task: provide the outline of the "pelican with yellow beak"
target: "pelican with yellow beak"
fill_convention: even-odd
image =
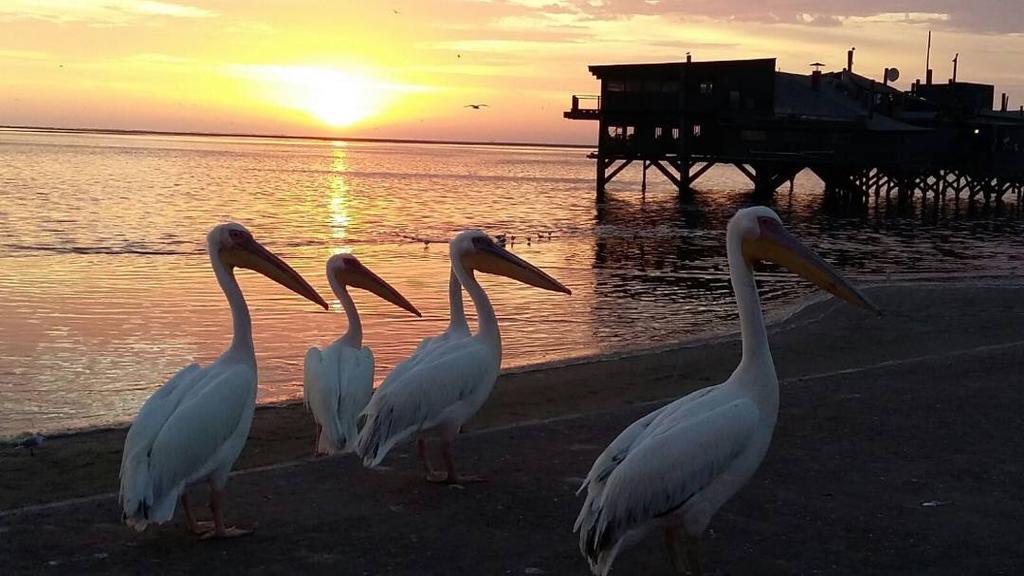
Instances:
[[[450,282],[450,297],[454,320],[445,335],[425,341],[414,356],[398,366],[385,379],[363,412],[364,422],[356,449],[367,467],[376,467],[393,447],[409,439],[416,437],[428,481],[454,483],[474,481],[474,477],[457,475],[450,445],[463,424],[479,410],[490,395],[499,372],[501,361],[501,338],[494,309],[475,275],[476,271],[504,276],[538,288],[569,294],[570,290],[549,275],[500,246],[482,231],[472,230],[460,233],[452,240],[449,248],[452,270],[456,278],[472,299],[478,315],[478,331],[472,336],[460,329],[451,332],[455,324],[456,296],[461,319],[461,291],[454,282]],[[433,470],[427,451],[427,439],[439,439],[445,471]]]
[[[191,530],[205,538],[219,538],[243,535],[250,531],[226,527],[223,516],[224,492],[229,473],[245,444],[253,418],[258,383],[250,314],[234,273],[236,268],[246,268],[262,274],[326,309],[328,304],[295,270],[256,241],[247,229],[233,222],[213,227],[207,238],[207,247],[212,267],[230,306],[233,325],[233,338],[227,350],[209,366],[190,365],[175,374],[146,401],[129,429],[123,451],[119,500],[125,523],[141,532],[151,523],[171,521],[179,498]],[[209,483],[212,524],[196,522],[189,506],[187,488],[203,482]]]
[[[419,317],[420,313],[406,298],[361,263],[353,254],[336,254],[327,260],[327,273],[328,281],[346,314],[348,325],[346,333],[322,350],[315,347],[309,348],[305,360],[304,385],[304,399],[306,407],[311,411],[316,424],[314,439],[314,455],[343,453],[354,449],[358,433],[357,417],[369,401],[373,391],[374,358],[371,349],[362,345],[362,327],[359,313],[348,290],[349,286],[368,291],[393,304]]]
[[[739,310],[742,345],[741,363],[724,383],[693,392],[653,412],[630,425],[598,457],[579,492],[588,491],[574,528],[579,534],[579,546],[595,575],[605,576],[621,548],[639,540],[650,533],[662,530],[676,573],[700,575],[700,539],[714,513],[750,479],[763,460],[771,440],[779,409],[779,389],[753,273],[753,263],[767,260],[783,266],[847,302],[872,311],[879,311],[867,299],[826,263],[787,232],[776,214],[766,207],[752,207],[738,211],[727,225],[727,250],[731,280]]]

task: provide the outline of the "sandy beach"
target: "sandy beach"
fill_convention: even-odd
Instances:
[[[739,339],[734,335],[659,350],[502,375],[490,401],[465,431],[456,448],[464,467],[490,481],[462,488],[427,486],[407,449],[389,456],[386,470],[364,471],[352,456],[308,460],[313,423],[297,404],[260,409],[229,491],[228,519],[257,529],[254,536],[229,542],[199,543],[172,524],[137,534],[120,524],[114,495],[125,429],[88,432],[50,439],[34,453],[3,447],[0,462],[0,573],[178,573],[198,566],[224,573],[320,572],[338,574],[586,574],[570,529],[581,501],[572,494],[596,455],[629,422],[673,397],[726,378],[739,359]],[[1024,472],[1024,390],[1019,379],[1024,360],[1024,289],[1008,285],[924,286],[877,286],[867,292],[886,313],[879,318],[830,300],[814,302],[772,326],[770,339],[782,388],[782,407],[772,448],[756,477],[712,522],[705,567],[718,574],[1012,574],[1024,563],[1019,531],[1024,504],[1019,488]],[[621,556],[614,574],[670,574],[660,541],[649,541]]]

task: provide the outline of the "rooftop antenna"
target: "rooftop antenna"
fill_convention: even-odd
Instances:
[[[957,79],[957,75],[958,61],[959,54],[958,51],[952,61],[953,65],[952,83],[956,83]]]
[[[930,66],[930,54],[932,39],[932,32],[930,29],[928,32],[927,48],[926,57],[926,84],[931,84],[931,78],[932,74]]]

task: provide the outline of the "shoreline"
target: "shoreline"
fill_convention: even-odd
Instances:
[[[695,389],[720,382],[735,368],[740,352],[736,338],[692,347],[501,376],[493,395],[454,446],[460,469],[482,475],[488,483],[455,488],[426,484],[413,445],[394,450],[380,470],[367,470],[351,455],[310,459],[312,423],[300,409],[260,410],[229,487],[228,521],[257,530],[251,537],[218,543],[199,543],[176,522],[137,533],[120,524],[115,494],[123,431],[74,436],[42,445],[35,454],[0,450],[0,573],[185,573],[202,565],[224,574],[305,572],[413,576],[425,574],[586,574],[571,527],[583,499],[573,494],[595,458],[623,428],[658,405]],[[881,318],[831,299],[816,299],[768,329],[780,387],[779,418],[767,457],[750,482],[715,515],[705,541],[705,569],[734,576],[800,574],[1013,574],[1024,560],[1017,529],[1024,507],[1018,480],[1024,472],[1024,424],[1018,409],[1024,399],[1018,376],[1024,363],[1024,286],[875,286],[867,293],[887,314]],[[659,574],[669,572],[661,538],[651,536],[618,558],[616,574]],[[206,489],[195,489],[196,505],[204,504]]]
[[[768,330],[780,380],[790,380],[915,357],[926,357],[971,346],[1016,342],[1024,333],[1024,287],[978,283],[954,287],[944,285],[876,286],[865,288],[869,296],[894,313],[880,318],[830,299],[817,296],[802,300],[799,306],[778,315]],[[502,372],[489,401],[464,429],[468,433],[578,414],[594,414],[674,398],[692,390],[725,380],[739,359],[740,344],[735,332],[675,346],[526,370]],[[126,426],[51,437],[31,455],[8,446],[0,447],[0,511],[115,491]],[[247,444],[235,471],[309,458],[313,424],[299,401],[263,407],[257,411]],[[868,343],[849,338],[861,331],[875,331],[889,326]],[[842,333],[820,320],[827,316],[845,324]],[[919,305],[935,309],[932,316],[908,311]],[[942,338],[923,338],[928,334]]]
[[[570,367],[642,357],[703,346],[721,344],[732,339],[739,339],[738,323],[735,327],[702,332],[674,341],[651,345],[644,345],[525,364],[502,369],[499,375],[499,379]],[[987,287],[1012,288],[1018,280],[1015,275],[994,275],[971,276],[971,282],[959,277],[953,281],[943,281],[931,276],[893,282],[877,281],[859,282],[861,288],[868,291],[879,288],[909,289],[914,288],[933,289],[937,288],[974,289]],[[12,447],[21,440],[34,434],[43,434],[47,441],[97,433],[127,431],[133,420],[127,420],[102,425],[51,430],[28,430],[9,435],[0,435],[0,447]],[[830,295],[817,291],[774,310],[765,311],[765,323],[770,332],[807,308],[831,299]],[[302,408],[303,402],[301,397],[257,404],[256,411]]]

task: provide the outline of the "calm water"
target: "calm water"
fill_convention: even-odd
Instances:
[[[736,329],[723,245],[726,219],[738,208],[752,203],[746,180],[732,169],[716,168],[700,181],[701,192],[683,204],[651,171],[652,185],[644,201],[638,192],[638,171],[623,172],[604,205],[594,205],[592,189],[593,166],[580,149],[310,142],[265,139],[32,134],[0,130],[0,436],[107,424],[130,419],[153,389],[187,362],[212,362],[230,340],[229,312],[209,267],[203,240],[210,226],[231,219],[245,224],[262,243],[285,258],[328,298],[324,262],[333,252],[350,251],[414,302],[425,315],[419,320],[363,292],[355,295],[363,316],[366,342],[375,350],[378,380],[422,338],[442,330],[447,322],[447,238],[467,226],[515,236],[514,251],[550,272],[573,290],[572,297],[535,290],[498,277],[483,280],[501,319],[506,367],[672,341],[699,333]],[[1023,229],[1015,204],[1002,211],[970,212],[966,206],[915,206],[904,214],[880,205],[854,216],[823,207],[818,181],[801,176],[793,193],[780,192],[774,206],[792,230],[852,277],[861,280],[1002,273],[1020,267],[1019,244]],[[309,345],[328,343],[345,329],[337,302],[329,314],[253,272],[238,273],[253,314],[263,402],[299,397],[303,356]],[[759,277],[766,306],[777,308],[811,291],[795,277],[769,270]]]

